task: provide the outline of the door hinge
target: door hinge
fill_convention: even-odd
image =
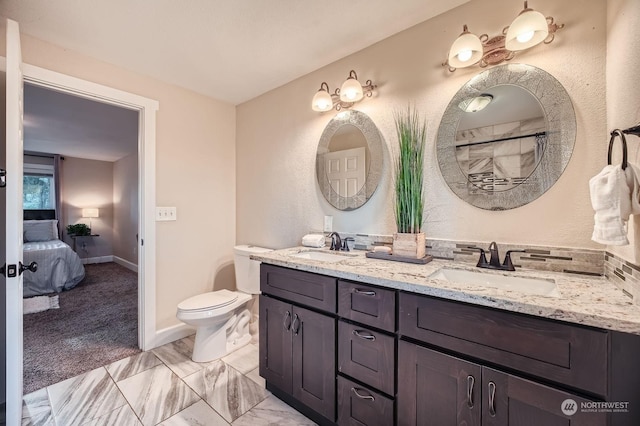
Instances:
[[[6,172],[4,169],[0,169],[0,188],[2,188],[6,187]]]

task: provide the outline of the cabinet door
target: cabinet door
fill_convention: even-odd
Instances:
[[[400,341],[398,352],[398,384],[397,407],[398,425],[465,425],[469,426],[481,424],[481,369],[479,365],[458,359],[408,342]]]
[[[336,322],[334,318],[295,306],[293,312],[293,320],[291,328],[293,341],[293,396],[301,402],[330,420],[335,421],[335,406],[336,384],[335,357]]]
[[[260,294],[259,307],[260,311],[259,322],[259,350],[260,356],[259,369],[260,375],[273,385],[288,393],[292,393],[292,339],[291,326],[293,318],[292,305],[265,296]]]
[[[607,425],[607,413],[588,412],[581,410],[581,403],[590,401],[566,392],[488,368],[482,367],[482,382],[483,408],[483,426],[537,426],[541,425],[550,426],[568,426],[572,425],[589,426]],[[564,414],[563,409],[574,409]]]

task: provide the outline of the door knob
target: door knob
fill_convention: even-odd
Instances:
[[[22,262],[19,262],[19,274],[21,274],[25,271],[36,272],[38,267],[37,263],[35,262],[31,262],[30,264],[26,265],[22,264]]]

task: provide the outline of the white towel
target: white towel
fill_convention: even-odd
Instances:
[[[594,229],[591,240],[602,244],[613,245],[628,245],[627,230],[627,222],[630,214],[640,214],[640,187],[635,166],[628,164],[627,169],[623,171],[620,165],[608,165],[598,174],[589,181],[591,200],[592,206],[595,210],[594,221]]]
[[[309,247],[320,248],[325,246],[325,236],[321,234],[306,234],[302,239],[302,245],[305,246]]]

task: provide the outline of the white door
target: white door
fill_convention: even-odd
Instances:
[[[0,264],[6,264],[4,281],[5,289],[5,301],[6,313],[4,317],[6,334],[4,342],[5,370],[6,374],[4,386],[6,405],[6,423],[11,426],[21,424],[23,380],[23,338],[22,297],[23,293],[21,272],[22,250],[22,199],[23,153],[22,115],[23,107],[23,84],[19,30],[17,22],[7,20],[6,53],[6,87],[6,138],[2,138],[5,146],[0,148],[0,153],[5,153],[2,168],[6,170],[6,187],[0,190],[0,197],[4,198],[4,225],[0,225],[4,228],[5,256],[0,260]]]
[[[356,195],[365,183],[366,173],[365,147],[350,149],[332,152],[325,154],[325,170],[327,178],[334,192],[343,197],[351,197]]]

